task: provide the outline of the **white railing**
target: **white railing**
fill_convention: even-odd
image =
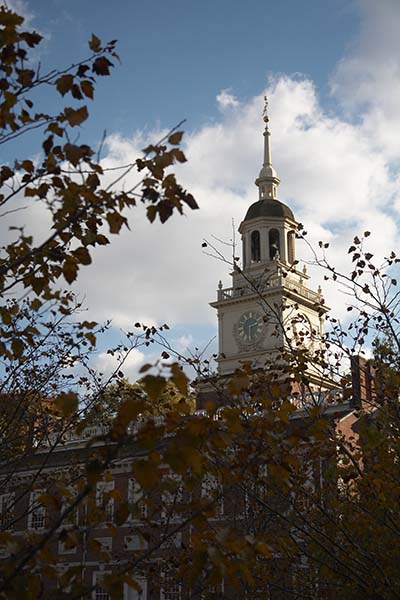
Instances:
[[[217,291],[217,301],[223,301],[250,295],[263,294],[271,290],[281,287],[285,288],[285,290],[293,291],[310,300],[316,303],[320,301],[322,297],[321,293],[313,291],[302,284],[300,280],[288,275],[284,278],[282,274],[278,274],[269,277],[269,278],[262,281],[252,283],[250,282],[241,286],[225,288],[219,288]]]
[[[218,301],[227,300],[244,296],[258,294],[266,292],[268,290],[282,286],[284,283],[284,278],[279,274],[277,275],[272,275],[265,279],[254,283],[250,282],[246,283],[242,286],[226,288],[221,288],[217,290],[217,297]]]
[[[89,441],[99,437],[106,436],[110,431],[110,425],[95,425],[87,427],[80,432],[72,431],[67,431],[63,433],[57,432],[50,434],[46,440],[41,444],[41,448],[46,449],[46,450],[53,447],[59,449],[76,445],[81,445]],[[140,418],[135,421],[130,423],[127,428],[127,435],[136,435],[145,423],[149,421],[148,419]],[[157,416],[150,419],[157,427],[164,423],[164,416]]]
[[[296,408],[301,410],[309,408],[313,406],[322,406],[324,407],[338,404],[343,401],[343,393],[341,389],[328,390],[305,393],[293,394],[288,397],[289,400]]]

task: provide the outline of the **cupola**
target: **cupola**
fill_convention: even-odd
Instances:
[[[246,269],[264,265],[271,261],[279,261],[284,264],[291,265],[295,260],[295,233],[297,226],[292,210],[286,205],[277,199],[277,189],[280,181],[272,164],[267,97],[265,103],[263,114],[263,120],[265,124],[264,133],[264,162],[258,177],[255,182],[259,189],[259,199],[248,208],[246,215],[240,226],[239,230],[242,235],[243,247],[243,268]]]

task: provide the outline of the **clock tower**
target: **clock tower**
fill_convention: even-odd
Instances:
[[[239,229],[242,242],[242,268],[236,265],[232,273],[232,286],[224,289],[220,281],[217,293],[217,300],[211,304],[218,312],[219,338],[218,368],[220,376],[228,375],[245,362],[249,362],[256,368],[261,368],[282,349],[295,345],[315,347],[323,327],[323,314],[328,310],[321,301],[321,291],[315,292],[307,287],[308,276],[305,267],[299,271],[296,256],[296,233],[298,225],[291,209],[277,198],[277,192],[280,181],[271,161],[269,120],[265,98],[264,118],[264,159],[262,168],[255,183],[259,191],[259,199],[249,207]]]

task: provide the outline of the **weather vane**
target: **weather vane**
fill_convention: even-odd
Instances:
[[[263,119],[265,123],[268,123],[269,119],[268,114],[268,99],[266,95],[264,97],[264,104],[263,115]]]

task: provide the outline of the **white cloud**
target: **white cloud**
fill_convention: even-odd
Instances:
[[[145,361],[145,354],[136,348],[133,348],[129,353],[120,368],[126,377],[132,381],[137,379],[139,370]],[[109,354],[106,352],[101,352],[93,359],[93,366],[104,375],[105,378],[109,377],[120,365],[117,356]]]
[[[187,354],[187,351],[190,346],[193,345],[194,339],[192,335],[190,334],[184,334],[178,338],[171,341],[171,342],[176,350],[184,354]]]
[[[233,108],[239,106],[239,101],[236,96],[232,94],[230,89],[223,89],[216,97],[218,105],[221,110],[225,110],[227,108]]]
[[[398,133],[400,125],[400,45],[399,38],[400,4],[397,0],[358,0],[361,21],[359,34],[350,46],[347,54],[339,63],[331,80],[331,88],[338,101],[353,116],[358,116],[372,147],[381,147],[389,159],[399,162]]]
[[[25,0],[0,0],[0,6],[4,6],[20,15],[25,18],[24,25],[29,26],[34,17],[33,13]]]
[[[298,220],[305,224],[313,246],[321,239],[331,242],[331,259],[341,269],[350,270],[346,250],[354,236],[369,228],[374,234],[370,239],[373,252],[383,252],[395,245],[398,231],[392,210],[397,198],[397,183],[383,150],[372,147],[363,124],[348,122],[323,110],[313,82],[304,78],[281,76],[269,81],[268,89],[222,115],[219,121],[203,126],[188,136],[185,149],[189,162],[178,169],[181,181],[195,196],[200,206],[200,211],[187,211],[184,217],[176,216],[164,225],[147,223],[142,206],[132,210],[132,233],[125,231],[108,247],[97,251],[94,266],[86,269],[81,284],[86,293],[87,303],[99,319],[110,316],[125,327],[136,320],[189,324],[216,323],[216,314],[207,304],[214,299],[217,282],[221,278],[225,286],[230,286],[229,267],[202,254],[201,241],[214,235],[224,240],[232,239],[232,217],[237,228],[249,205],[259,198],[254,182],[262,163],[262,122],[263,94],[268,91],[271,122],[273,162],[282,180],[278,196],[292,207]],[[112,165],[133,160],[148,139],[159,139],[160,131],[153,131],[145,135],[139,131],[133,140],[114,136],[109,141],[106,164]],[[328,303],[339,313],[345,314],[344,297],[325,285]],[[307,248],[299,244],[298,255],[307,258]],[[314,288],[323,276],[312,271]]]

